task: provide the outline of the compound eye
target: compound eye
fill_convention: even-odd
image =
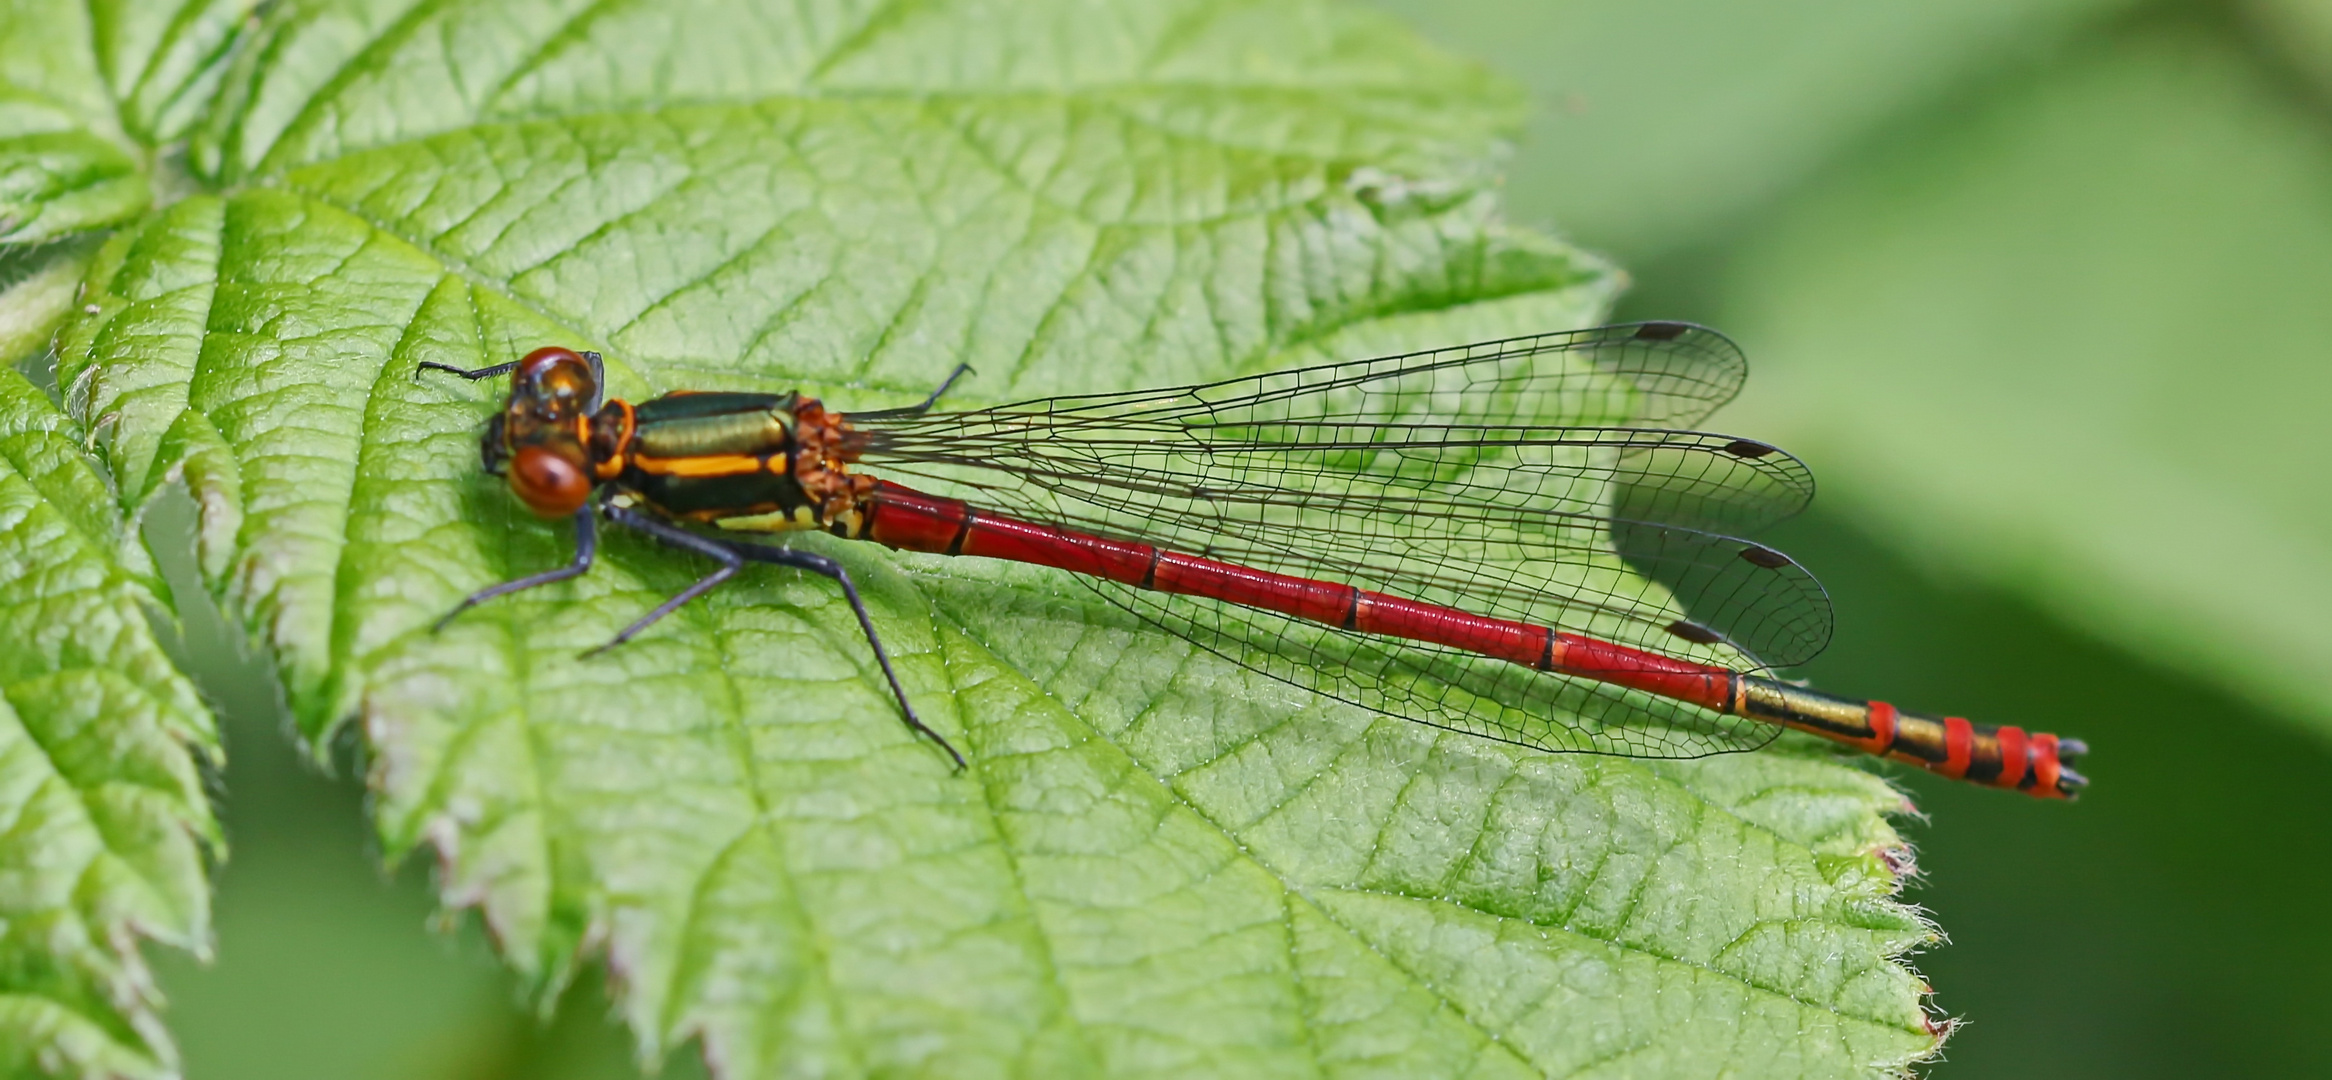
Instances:
[[[551,346],[534,350],[520,361],[512,384],[514,396],[523,394],[539,401],[570,404],[578,408],[591,399],[596,388],[590,364],[577,352],[561,347]]]
[[[521,359],[517,367],[518,378],[538,380],[555,369],[569,365],[587,371],[587,364],[577,352],[563,347],[549,346],[534,350]]]
[[[508,475],[511,489],[538,517],[553,518],[570,516],[584,505],[592,489],[592,483],[581,467],[550,449],[539,446],[529,446],[519,450],[510,461]]]

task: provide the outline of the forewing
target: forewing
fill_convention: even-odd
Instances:
[[[1560,424],[1579,426],[1692,427],[1737,395],[1747,375],[1746,360],[1734,342],[1714,330],[1682,322],[1642,322],[1552,333],[1270,372],[1190,386],[1038,399],[997,406],[981,412],[1011,414],[1041,413],[1067,420],[1080,416],[1231,423],[1295,419],[1384,421],[1459,419],[1492,426]]]
[[[1588,636],[1740,669],[1797,662],[1820,650],[1830,632],[1827,600],[1803,569],[1763,547],[1725,535],[1769,523],[1802,507],[1813,489],[1803,464],[1763,443],[1638,424],[1690,423],[1733,394],[1743,365],[1722,336],[1680,324],[1642,324],[1324,366],[1176,390],[1042,401],[969,413],[869,419],[861,458],[883,476],[1019,517]],[[1634,692],[1552,676],[1459,650],[1314,626],[1255,609],[1092,582],[1112,601],[1247,667],[1393,715],[1547,749],[1675,758],[1742,748],[1766,738],[1763,728]]]

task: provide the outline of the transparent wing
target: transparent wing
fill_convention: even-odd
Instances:
[[[1385,423],[1405,416],[1450,419],[1463,416],[1492,426],[1517,422],[1691,428],[1737,395],[1746,378],[1747,363],[1738,346],[1719,332],[1688,323],[1667,321],[1620,324],[1284,370],[1190,386],[1030,400],[982,411],[1011,414],[1042,413],[1066,419],[1083,414],[1128,419],[1232,421],[1242,416],[1303,415],[1317,420],[1362,419]],[[1399,412],[1385,412],[1387,399],[1398,399]],[[1287,409],[1290,399],[1304,399],[1293,411]]]
[[[1311,368],[1183,389],[1047,400],[966,413],[868,417],[858,452],[880,475],[997,511],[1107,537],[1132,539],[1256,568],[1339,583],[1737,668],[1802,662],[1824,647],[1831,631],[1826,596],[1805,571],[1770,549],[1732,537],[1800,510],[1813,491],[1803,463],[1763,443],[1635,423],[1697,419],[1737,390],[1744,365],[1722,336],[1680,324],[1640,324]],[[1452,649],[1322,627],[1235,605],[1089,582],[1115,603],[1254,670],[1386,713],[1546,749],[1675,758],[1745,748],[1769,737],[1765,727],[1605,685],[1553,676]]]

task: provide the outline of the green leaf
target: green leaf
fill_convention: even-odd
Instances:
[[[959,362],[978,370],[963,400],[1122,388],[1592,323],[1607,307],[1616,275],[1570,248],[1500,223],[1489,163],[1518,111],[1504,84],[1374,18],[1311,2],[837,4],[810,10],[707,0],[685,5],[286,3],[267,12],[195,127],[188,161],[213,189],[152,212],[97,253],[59,372],[133,515],[176,478],[201,506],[197,556],[215,590],[273,652],[296,723],[318,747],[353,717],[368,747],[378,826],[391,857],[434,846],[448,903],[475,909],[542,1002],[603,955],[647,1059],[695,1038],[720,1073],[1884,1075],[1935,1048],[1918,980],[1895,959],[1932,932],[1894,898],[1897,795],[1878,778],[1803,748],[1681,764],[1535,755],[1319,701],[1145,629],[1048,571],[908,556],[811,535],[856,577],[919,707],[973,762],[963,774],[901,725],[846,608],[827,581],[752,572],[609,655],[578,655],[706,569],[632,536],[610,536],[591,575],[496,601],[432,635],[429,624],[471,590],[564,561],[566,530],[531,519],[477,463],[477,434],[498,388],[414,375],[422,360],[481,367],[551,342],[606,351],[615,391],[799,386],[855,409],[911,402]]]
[[[195,753],[215,759],[221,751],[211,717],[156,642],[146,619],[154,594],[119,559],[126,543],[107,488],[80,448],[79,434],[42,393],[13,369],[0,370],[0,633],[10,645],[0,656],[0,898],[0,1070],[12,1075],[162,1076],[171,1072],[175,1054],[156,1014],[157,994],[136,950],[141,936],[200,951],[208,941],[208,891],[203,854],[221,841],[198,775]]]
[[[18,370],[37,381],[51,376],[54,357],[50,354],[51,344],[77,298],[83,274],[88,270],[96,245],[86,236],[68,242],[0,248],[0,357],[13,361]]]
[[[2332,732],[2332,631],[2317,614],[2332,605],[2332,505],[2313,496],[2331,459],[2317,433],[2332,381],[2320,350],[2332,323],[2320,298],[2332,287],[2332,164],[2315,117],[2220,37],[2170,25],[2109,38],[2063,70],[2012,84],[1874,147],[1834,181],[1810,192],[1735,259],[1723,307],[1771,361],[1744,403],[1762,429],[1809,453],[1840,502],[1926,559],[2030,595],[2071,622]]]
[[[0,5],[0,117],[0,244],[38,241],[121,222],[149,205],[156,185],[150,169],[157,148],[182,135],[215,84],[238,24],[258,0],[186,0],[181,4],[117,2],[67,8],[45,0],[8,0]]]

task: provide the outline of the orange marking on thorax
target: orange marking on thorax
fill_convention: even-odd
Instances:
[[[659,458],[634,455],[631,459],[632,464],[649,474],[683,477],[714,477],[746,474],[760,471],[763,466],[760,458],[749,455],[709,455],[669,458]]]
[[[794,404],[793,454],[782,466],[774,459],[770,466],[772,472],[790,473],[806,495],[820,507],[823,520],[839,520],[874,492],[877,483],[872,478],[846,474],[843,447],[854,433],[841,414],[828,412],[817,399],[801,398]]]
[[[585,445],[591,448],[596,460],[593,467],[595,477],[600,480],[612,480],[621,474],[630,458],[631,443],[636,431],[636,414],[630,403],[614,398],[603,406],[602,415],[613,415],[617,424],[601,438],[587,423],[584,429]]]

